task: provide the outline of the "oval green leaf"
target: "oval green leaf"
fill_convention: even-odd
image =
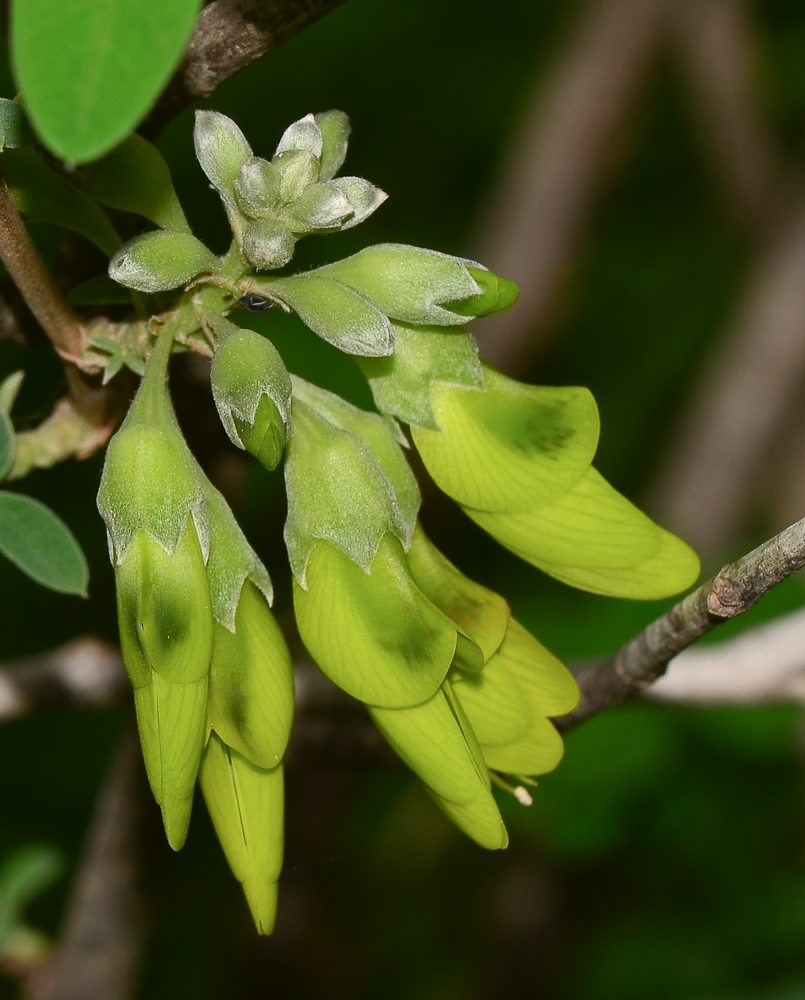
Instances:
[[[39,501],[23,495],[0,491],[0,552],[38,583],[58,592],[81,595],[86,594],[89,572],[85,557],[75,538],[63,521],[49,508]]]
[[[138,134],[132,134],[102,159],[77,172],[76,182],[91,196],[103,204],[113,208],[143,216],[162,228],[190,232],[189,226],[175,191],[167,164],[158,149]]]
[[[120,237],[107,216],[95,200],[76,188],[48,166],[36,150],[28,147],[3,152],[3,173],[16,207],[28,221],[54,224],[82,235],[96,245],[107,257],[111,257],[121,244]]]
[[[45,0],[14,0],[11,15],[11,41],[13,72],[34,126],[47,147],[59,157],[79,164],[99,157],[117,144],[144,117],[178,64],[201,5],[201,0],[172,0],[168,3],[155,3],[151,0],[74,0],[60,4]]]

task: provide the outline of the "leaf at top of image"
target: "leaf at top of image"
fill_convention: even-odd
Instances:
[[[11,44],[13,72],[33,125],[48,149],[68,162],[83,163],[95,159],[113,148],[143,119],[176,68],[201,6],[201,0],[171,0],[167,4],[148,0],[70,0],[66,3],[54,3],[50,0],[13,0],[11,16]]]
[[[78,595],[86,595],[89,573],[85,557],[73,534],[60,518],[46,505],[28,496],[0,490],[0,552],[35,581],[55,591]]]

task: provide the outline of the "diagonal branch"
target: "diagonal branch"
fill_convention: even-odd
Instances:
[[[805,517],[737,561],[724,567],[717,575],[681,601],[627,643],[608,661],[580,676],[581,702],[573,712],[557,720],[557,727],[564,731],[574,727],[585,720],[642,692],[663,674],[670,660],[716,626],[747,611],[771,589],[805,565]]]
[[[187,48],[182,64],[145,123],[143,130],[147,135],[157,132],[178,113],[198,99],[210,96],[222,82],[278,46],[339,5],[344,0],[216,0],[203,9]]]

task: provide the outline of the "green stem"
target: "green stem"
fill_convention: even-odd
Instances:
[[[169,359],[177,334],[190,332],[197,327],[197,320],[191,305],[187,304],[180,307],[176,312],[163,326],[157,339],[149,364],[125,421],[125,425],[130,426],[138,425],[163,426],[177,423],[167,388]]]

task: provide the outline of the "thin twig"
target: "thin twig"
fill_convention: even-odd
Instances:
[[[751,707],[763,704],[805,703],[805,611],[800,610],[750,629],[725,642],[685,650],[669,664],[668,672],[646,691],[643,697],[661,703],[689,706],[733,705]]]
[[[202,11],[180,67],[142,128],[146,134],[154,134],[186,107],[201,98],[210,96],[222,82],[293,36],[340,4],[344,0],[213,0]]]
[[[81,637],[53,650],[9,664],[0,666],[0,722],[20,717],[33,711],[65,707],[104,707],[119,703],[131,694],[119,650],[93,637]]]
[[[724,567],[717,575],[681,601],[627,643],[610,660],[578,677],[582,700],[576,710],[556,721],[562,731],[572,728],[588,718],[645,690],[664,673],[670,660],[716,626],[745,612],[770,590],[805,565],[805,517],[737,561]]]

